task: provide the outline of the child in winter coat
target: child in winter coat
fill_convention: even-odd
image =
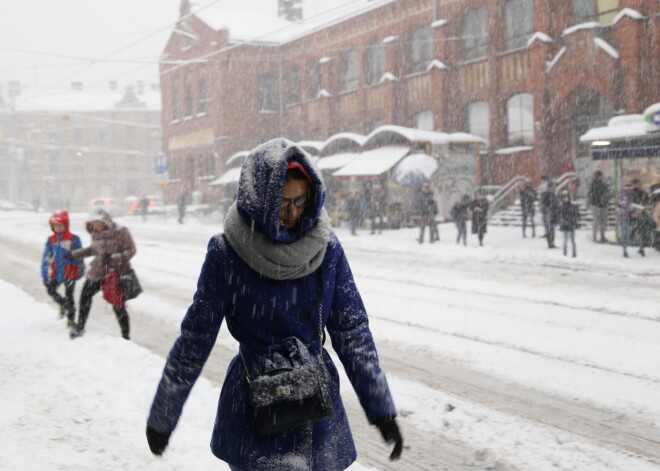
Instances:
[[[82,247],[80,238],[69,231],[69,219],[67,211],[56,211],[48,221],[54,234],[47,238],[42,258],[41,271],[43,282],[49,295],[59,304],[61,317],[66,313],[68,326],[72,326],[75,314],[74,292],[76,280],[80,279],[84,273],[84,266],[82,261],[67,260],[63,257],[71,251]],[[57,291],[60,284],[64,284],[65,290],[65,296],[60,295]]]
[[[561,202],[558,211],[558,218],[560,229],[564,233],[563,244],[563,254],[567,256],[567,248],[569,237],[572,245],[572,256],[577,257],[576,250],[575,231],[579,224],[580,216],[577,206],[570,201],[570,194],[566,191],[560,194]]]

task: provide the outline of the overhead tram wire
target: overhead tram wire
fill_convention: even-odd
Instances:
[[[249,40],[241,41],[236,44],[222,48],[218,50],[210,52],[189,60],[181,61],[182,63],[176,65],[162,72],[160,75],[165,75],[178,69],[185,66],[227,51],[244,45],[248,45],[259,40],[260,39],[269,35],[280,32],[299,26],[297,23],[291,23],[290,24],[257,36]],[[309,17],[308,20],[314,20],[328,16],[335,11],[343,8],[354,3],[353,1],[348,1],[328,10],[326,10],[316,15]],[[176,24],[183,20],[181,19]]]
[[[162,31],[178,24],[182,21],[205,9],[218,3],[223,0],[213,0],[212,2],[180,18],[176,21],[154,31],[150,34],[121,48],[118,50],[99,59],[84,67],[80,70],[49,86],[41,90],[35,94],[26,98],[25,101],[29,101],[58,86],[92,67],[98,63],[116,55],[154,36]]]

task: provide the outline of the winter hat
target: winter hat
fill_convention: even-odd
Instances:
[[[68,227],[69,223],[69,216],[67,211],[57,211],[52,214],[52,215],[49,220],[49,224],[52,226],[54,224],[63,224]]]
[[[570,198],[570,196],[569,192],[564,190],[560,194],[560,198],[562,198],[566,197]]]
[[[291,159],[287,167],[287,170],[292,169],[297,169],[301,171],[306,178],[310,186],[315,190],[316,186],[312,178],[307,170],[299,163],[294,159]]]

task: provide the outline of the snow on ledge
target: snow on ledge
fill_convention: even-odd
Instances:
[[[593,29],[602,27],[603,26],[599,23],[594,21],[595,22],[587,22],[578,24],[566,29],[562,34],[562,36],[567,36],[579,30],[586,29]]]
[[[551,61],[547,62],[547,71],[550,71],[566,51],[566,47],[562,47],[560,50]]]
[[[516,147],[511,147],[499,149],[494,151],[494,153],[500,155],[504,155],[533,150],[533,146],[518,146]]]
[[[378,83],[381,84],[385,82],[386,81],[396,81],[399,79],[391,73],[390,72],[386,72],[380,79]]]
[[[321,89],[317,95],[317,98],[326,97],[326,98],[331,97],[332,97],[332,94],[328,91],[325,89]]]
[[[604,40],[600,38],[594,38],[594,42],[597,46],[603,50],[609,55],[615,59],[619,59],[619,54],[617,50]]]
[[[611,23],[613,25],[623,18],[628,16],[636,20],[642,20],[647,18],[636,10],[629,8],[624,8],[618,13]]]
[[[430,62],[426,68],[427,72],[434,68],[436,68],[442,70],[448,70],[449,68],[446,64],[439,60],[436,59],[431,62]]]
[[[382,41],[382,43],[386,44],[394,41],[399,38],[397,37],[399,36],[394,35],[393,36],[389,36],[385,37]]]
[[[555,41],[551,37],[545,33],[538,31],[531,36],[527,42],[527,47],[529,47],[537,40],[547,43],[551,43]]]
[[[445,19],[440,19],[431,23],[431,26],[432,28],[439,27],[443,26],[448,23],[449,20]]]
[[[321,64],[323,64],[328,62],[332,59],[331,58],[326,56],[327,57],[324,57],[320,58],[318,62]]]

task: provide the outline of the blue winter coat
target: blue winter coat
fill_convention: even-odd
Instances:
[[[63,233],[55,233],[47,239],[42,257],[41,270],[41,275],[44,283],[50,280],[55,280],[59,283],[67,281],[75,281],[81,278],[84,274],[84,265],[82,260],[70,260],[64,259],[64,255],[68,254],[73,250],[80,249],[82,245],[80,238],[76,235],[70,233],[67,228],[67,231]]]
[[[352,384],[370,423],[387,416],[397,416],[384,373],[381,370],[365,310],[342,247],[334,234],[328,246],[320,269],[303,278],[278,281],[261,276],[239,257],[222,234],[211,239],[194,298],[181,326],[181,334],[171,351],[151,409],[148,425],[163,434],[174,430],[187,397],[213,347],[224,319],[232,336],[240,341],[249,369],[268,358],[268,348],[291,336],[297,337],[310,347],[311,354],[315,356],[319,353],[318,294],[317,278],[320,271],[323,282],[322,322]],[[337,471],[345,469],[356,459],[356,451],[339,391],[339,378],[336,368],[325,350],[322,356],[330,376],[329,388],[334,407],[334,418],[318,422],[309,427],[294,429],[268,439],[254,433],[245,370],[238,354],[230,363],[221,392],[211,444],[212,451],[219,458],[239,468],[259,471],[308,470]],[[302,237],[309,225],[315,223],[322,207],[324,187],[320,175],[305,152],[288,141],[281,140],[288,150],[280,155],[259,156],[259,147],[248,159],[256,159],[266,167],[255,173],[256,183],[240,176],[238,204],[240,213],[254,222],[255,226],[275,240]],[[308,208],[301,229],[294,235],[278,227],[280,203],[287,163],[292,157],[302,164],[315,180],[318,197],[315,204]],[[244,185],[271,188],[274,174],[279,199],[261,198],[269,207],[256,208],[248,204],[242,206]],[[272,180],[268,186],[264,179]]]

